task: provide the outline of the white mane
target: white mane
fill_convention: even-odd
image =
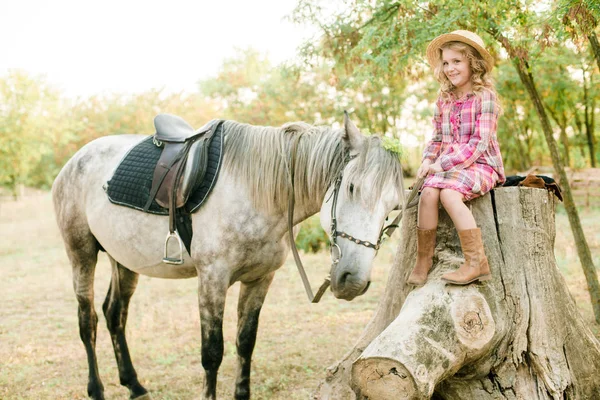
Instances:
[[[290,177],[288,163],[293,165],[295,200],[299,205],[314,203],[315,199],[322,199],[344,167],[348,150],[346,142],[342,138],[345,130],[321,126],[314,126],[301,122],[288,123],[279,128],[255,126],[229,121],[225,121],[224,128],[226,135],[225,168],[247,186],[255,205],[271,211],[281,211],[287,208]],[[357,160],[347,172],[349,179],[357,188],[367,175],[371,178],[369,189],[356,191],[367,204],[374,204],[380,197],[385,185],[393,185],[401,191],[402,183],[401,165],[396,155],[383,149],[379,137],[373,136],[366,139]]]

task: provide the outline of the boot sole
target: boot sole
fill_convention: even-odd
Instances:
[[[491,274],[486,274],[488,275],[484,275],[477,277],[465,282],[449,280],[445,278],[442,278],[443,281],[457,285],[465,285],[469,284],[478,280],[482,282],[485,281],[491,280]]]

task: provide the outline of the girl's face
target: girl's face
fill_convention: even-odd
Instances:
[[[472,72],[470,66],[469,59],[460,52],[449,48],[444,48],[442,51],[442,58],[443,72],[453,85],[463,94],[470,92],[472,87],[471,80]]]

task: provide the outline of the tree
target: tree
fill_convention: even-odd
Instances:
[[[46,82],[45,78],[38,76],[30,76],[22,71],[14,70],[8,72],[7,76],[0,79],[0,139],[0,186],[6,186],[17,198],[17,189],[19,185],[23,185],[40,178],[34,176],[36,167],[47,157],[51,142],[54,138],[48,133],[52,131],[53,113],[58,109],[59,97],[59,92]]]
[[[562,22],[576,45],[580,49],[584,48],[583,42],[580,38],[588,38],[590,51],[600,71],[600,44],[595,30],[598,25],[598,20],[600,17],[600,5],[594,1],[570,0],[559,1],[556,13],[561,18]],[[588,83],[593,81],[594,67],[584,67],[583,81],[584,95],[584,123],[586,130],[586,138],[592,167],[596,167],[596,156],[594,130],[595,125],[594,120],[595,100],[597,93],[596,85]]]
[[[497,90],[502,93],[501,102],[503,110],[498,126],[498,138],[502,151],[504,164],[507,169],[515,169],[519,171],[526,171],[533,165],[542,165],[547,162],[548,158],[544,149],[544,138],[539,132],[539,121],[535,113],[529,105],[529,100],[516,72],[512,66],[505,64],[500,64],[497,82]]]
[[[595,31],[598,25],[598,21],[600,18],[600,4],[594,0],[560,0],[557,5],[557,16],[562,17],[562,21],[568,31],[577,42],[579,37],[583,37],[588,39],[590,44],[590,50],[596,61],[600,70],[600,43],[597,35]]]

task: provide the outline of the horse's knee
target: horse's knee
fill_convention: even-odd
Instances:
[[[259,308],[249,312],[244,320],[244,324],[240,327],[239,326],[237,341],[237,349],[239,357],[250,358],[253,352],[255,346],[258,327],[258,323],[260,312],[260,306]]]
[[[105,301],[103,305],[103,312],[107,322],[107,326],[110,332],[112,333],[120,327],[121,321],[122,308],[119,301],[117,300],[110,299],[110,294]]]
[[[80,301],[78,312],[80,338],[86,343],[95,341],[95,336],[97,327],[98,319],[97,315],[95,311],[92,306],[86,305],[82,306]]]

